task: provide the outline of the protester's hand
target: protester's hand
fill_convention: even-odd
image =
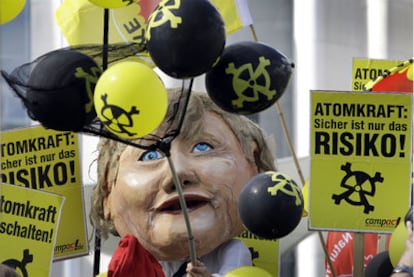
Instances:
[[[211,275],[207,268],[201,261],[197,260],[194,266],[190,261],[187,265],[187,277],[210,277]]]

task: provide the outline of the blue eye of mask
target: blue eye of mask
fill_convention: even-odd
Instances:
[[[160,159],[164,157],[164,156],[160,151],[152,150],[148,150],[141,155],[138,160],[141,161],[151,161]]]
[[[208,151],[214,148],[209,144],[204,142],[200,143],[198,143],[194,146],[193,151],[194,152],[203,152]]]

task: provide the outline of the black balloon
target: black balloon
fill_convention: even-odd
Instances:
[[[30,75],[25,103],[29,114],[33,119],[38,121],[45,127],[57,130],[70,131],[78,131],[86,124],[90,123],[96,116],[95,110],[93,106],[93,93],[96,82],[101,72],[94,60],[90,57],[75,50],[58,50],[45,54],[35,65]]]
[[[150,55],[154,62],[163,72],[172,77],[181,79],[193,77],[203,74],[209,70],[222,54],[225,44],[226,35],[224,22],[218,10],[211,4],[209,0],[193,0],[167,1],[163,0],[152,13],[149,19],[146,32],[147,47]]]
[[[393,266],[390,259],[388,251],[384,251],[374,256],[374,257],[367,265],[365,269],[364,276],[367,277],[388,277],[392,274],[393,268]]]
[[[286,57],[277,50],[263,43],[250,41],[243,41],[227,46],[224,50],[220,60],[206,75],[205,83],[208,94],[215,103],[223,109],[229,112],[240,114],[253,114],[264,110],[276,102],[283,94],[289,82],[292,71],[292,65]]]
[[[277,172],[269,171],[270,172],[261,173],[255,176],[245,185],[240,194],[238,207],[241,219],[245,227],[251,232],[257,236],[266,239],[278,239],[285,236],[294,230],[299,223],[302,216],[304,202],[301,190],[295,182],[290,177],[285,174]]]

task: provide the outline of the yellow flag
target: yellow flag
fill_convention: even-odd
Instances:
[[[232,33],[242,28],[254,24],[248,7],[247,0],[212,0],[211,2],[215,5],[222,15],[223,19],[225,23],[227,35],[228,34]]]
[[[352,91],[364,91],[364,87],[373,80],[375,80],[387,72],[391,68],[395,67],[403,62],[402,60],[394,60],[374,59],[354,58],[352,65]]]
[[[104,24],[104,9],[91,3],[87,0],[64,0],[55,13],[56,22],[70,45],[91,44],[99,44],[103,42]],[[160,0],[137,0],[137,2],[128,6],[109,10],[109,22],[108,31],[109,43],[143,43],[146,23],[149,16]],[[212,0],[211,2],[215,5],[222,15],[225,25],[227,35],[253,23],[246,0]]]

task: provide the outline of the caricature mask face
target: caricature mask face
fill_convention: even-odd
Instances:
[[[196,246],[197,255],[201,256],[207,254],[219,245],[239,234],[242,230],[242,224],[238,215],[237,203],[240,191],[250,178],[258,173],[256,165],[246,159],[239,142],[229,127],[220,116],[212,112],[206,112],[199,121],[190,123],[195,126],[190,128],[190,136],[178,136],[171,145],[171,157],[177,174],[183,188]],[[105,213],[109,214],[119,234],[123,236],[128,233],[135,235],[145,248],[153,254],[158,260],[176,260],[189,256],[188,237],[184,218],[179,205],[179,200],[167,158],[159,151],[150,151],[128,146],[120,156],[119,169],[115,184],[108,184],[110,192],[104,202]]]

